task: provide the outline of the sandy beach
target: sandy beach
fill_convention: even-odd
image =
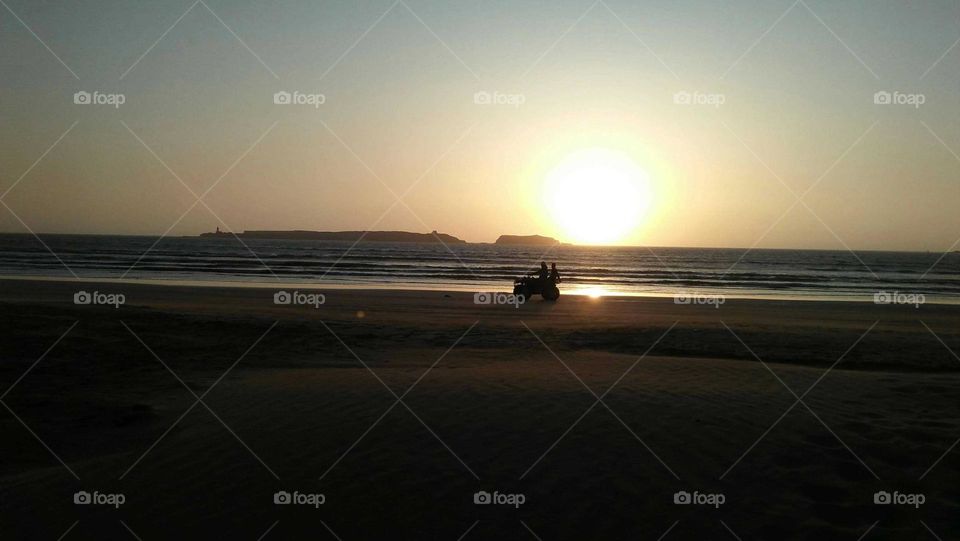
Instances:
[[[556,304],[537,300],[521,305],[476,305],[472,294],[418,291],[325,290],[321,305],[276,305],[272,289],[0,280],[3,356],[2,537],[48,539],[124,538],[161,539],[208,536],[236,539],[344,539],[861,539],[916,539],[957,536],[959,454],[950,450],[960,436],[960,377],[958,305],[889,306],[869,303],[729,300],[717,306],[675,304],[672,298],[563,297]],[[122,306],[75,305],[73,295],[80,291],[125,295]],[[874,504],[877,491],[925,496],[920,506]],[[123,495],[123,505],[74,505],[76,492]],[[322,504],[274,504],[277,491],[322,496]],[[476,505],[477,491],[522,496],[523,503]],[[675,504],[676,493],[723,497],[720,504]]]

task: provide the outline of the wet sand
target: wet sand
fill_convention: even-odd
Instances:
[[[958,536],[960,450],[947,452],[960,436],[960,362],[948,349],[960,352],[960,306],[879,306],[868,303],[728,300],[718,307],[674,304],[672,299],[563,297],[555,304],[536,300],[519,307],[476,305],[470,293],[328,290],[320,307],[273,304],[274,290],[0,280],[3,396],[0,533],[5,538],[70,539],[132,538],[127,528],[144,540],[211,537],[263,539],[466,539],[651,539],[725,539],[859,539],[893,539]],[[120,308],[73,304],[75,291],[125,294]],[[120,508],[72,503],[75,491],[124,494]],[[923,493],[923,506],[874,505],[874,492]],[[325,494],[321,506],[273,504],[275,491]],[[677,491],[724,495],[722,506],[675,505]],[[524,495],[523,505],[474,505],[474,492]]]

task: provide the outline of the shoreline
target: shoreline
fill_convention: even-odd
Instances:
[[[283,281],[209,280],[187,279],[82,277],[29,275],[0,275],[0,282],[43,282],[180,287],[271,290],[284,289],[306,290],[413,292],[456,293],[510,292],[509,286],[502,283],[486,285],[474,283],[470,285],[444,284],[437,286],[413,283],[333,282],[321,284],[303,281]],[[649,298],[654,299],[672,299],[678,296],[712,297],[727,300],[785,302],[831,302],[877,304],[872,295],[846,295],[750,293],[708,290],[658,291],[645,292],[621,290],[599,286],[561,286],[561,297],[583,297],[625,300]],[[896,290],[885,290],[881,293],[887,293],[924,296],[921,304],[949,306],[960,306],[960,295],[955,298],[923,294],[907,293]]]
[[[479,322],[493,343],[505,345],[532,340],[529,330],[542,329],[543,339],[556,340],[562,348],[638,354],[661,333],[673,329],[663,345],[665,356],[752,360],[804,365],[828,365],[866,333],[864,343],[843,364],[865,369],[884,368],[911,371],[960,371],[960,365],[940,342],[941,337],[948,343],[958,335],[954,324],[960,316],[960,306],[948,304],[894,305],[829,300],[800,302],[780,299],[725,299],[723,303],[677,303],[672,297],[564,296],[556,303],[535,298],[521,304],[507,302],[509,298],[479,304],[471,291],[328,288],[227,287],[208,284],[192,285],[63,280],[0,280],[0,302],[12,313],[41,314],[45,317],[67,320],[86,320],[91,316],[117,320],[135,315],[154,318],[198,318],[205,321],[285,322],[314,329],[330,324],[344,326],[366,344],[385,348],[404,347],[388,338],[398,333],[413,338],[425,332],[449,335],[452,342],[457,332]],[[75,295],[82,291],[106,297],[91,303],[77,302]],[[288,302],[276,301],[279,291],[298,291],[302,297]]]

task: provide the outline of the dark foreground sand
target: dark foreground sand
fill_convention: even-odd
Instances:
[[[960,447],[948,452],[960,436],[960,362],[947,347],[960,352],[960,307],[927,305],[917,308],[856,303],[728,301],[720,307],[676,305],[669,299],[562,298],[557,304],[536,301],[520,307],[476,305],[463,293],[328,290],[320,308],[273,305],[273,290],[0,280],[0,380],[5,408],[0,410],[0,539],[97,539],[462,539],[851,539],[956,539],[960,532]],[[80,289],[127,295],[121,308],[73,305],[73,294]],[[123,506],[74,505],[74,492],[123,493]],[[275,491],[325,494],[321,506],[273,504]],[[473,504],[477,490],[524,495],[522,506]],[[675,492],[723,494],[722,506],[674,505]],[[924,496],[920,507],[873,504],[880,490]]]

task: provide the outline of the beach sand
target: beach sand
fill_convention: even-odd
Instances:
[[[275,305],[272,289],[0,280],[3,390],[0,539],[99,539],[368,539],[861,539],[948,539],[960,536],[960,448],[948,452],[960,436],[960,358],[960,306],[899,306],[844,302],[728,300],[721,305],[678,305],[668,298],[563,297],[556,304],[535,300],[521,306],[475,304],[472,294],[418,291],[327,290],[321,306]],[[120,308],[73,304],[78,290],[125,294]],[[123,493],[123,506],[74,505],[74,492]],[[275,505],[276,491],[324,494],[323,505]],[[924,495],[922,506],[873,504],[877,491]],[[475,505],[474,492],[524,495],[522,505]],[[676,492],[723,495],[722,505],[676,505]]]

